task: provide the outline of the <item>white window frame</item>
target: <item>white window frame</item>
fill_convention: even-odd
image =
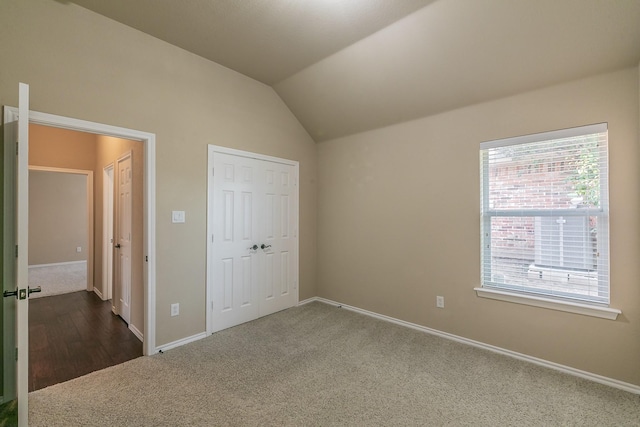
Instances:
[[[595,212],[591,210],[590,216],[598,216],[598,225],[605,227],[607,231],[603,233],[607,241],[602,242],[598,239],[598,250],[604,253],[606,261],[604,268],[598,266],[599,285],[607,285],[608,292],[606,300],[598,301],[586,301],[580,298],[576,299],[553,295],[539,290],[532,292],[510,288],[508,284],[504,285],[494,283],[487,279],[491,277],[490,262],[485,265],[485,260],[491,260],[491,245],[486,243],[492,237],[485,230],[491,230],[491,221],[493,217],[506,216],[515,217],[519,216],[530,217],[549,216],[552,212],[552,216],[575,215],[575,210],[528,209],[516,210],[507,210],[491,209],[489,205],[489,176],[487,171],[488,163],[485,150],[493,148],[546,141],[585,135],[607,132],[608,128],[606,123],[572,128],[480,143],[481,200],[481,286],[474,288],[478,296],[493,299],[580,314],[615,320],[622,311],[609,307],[610,296],[609,267],[608,249],[609,245],[608,236],[608,181],[606,176],[601,181],[601,200],[600,209]],[[599,161],[603,162],[600,169],[606,174],[608,170],[607,157],[603,155]]]

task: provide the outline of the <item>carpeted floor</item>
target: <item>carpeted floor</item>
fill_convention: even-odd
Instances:
[[[217,333],[203,340],[151,357],[144,357],[31,393],[29,399],[30,426],[329,426],[336,425],[359,426],[385,425],[484,426],[640,426],[640,396],[625,392],[510,358],[320,303],[311,303]]]
[[[33,266],[29,267],[28,276],[29,288],[35,288],[40,285],[42,290],[40,293],[32,293],[29,298],[37,298],[68,293],[87,289],[87,263],[86,262],[41,266]]]

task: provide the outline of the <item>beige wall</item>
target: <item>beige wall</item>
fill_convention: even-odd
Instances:
[[[640,262],[640,220],[640,156],[638,140],[638,70],[634,68],[523,94],[369,132],[318,144],[319,183],[318,198],[318,292],[320,296],[475,340],[631,383],[640,385]],[[480,284],[479,142],[588,124],[609,122],[610,182],[610,207],[611,305],[624,313],[614,321],[479,298],[472,289]],[[435,309],[436,295],[445,296],[446,309]]]
[[[29,175],[29,265],[48,264],[75,261],[86,261],[88,248],[87,175],[30,170]],[[81,248],[81,252],[76,251],[77,246]]]
[[[107,291],[106,286],[103,282],[103,271],[102,267],[103,247],[103,169],[110,164],[114,165],[118,159],[128,152],[132,152],[133,179],[132,258],[131,314],[130,323],[140,331],[144,330],[143,244],[143,175],[144,161],[143,144],[138,141],[133,141],[100,135],[96,135],[95,192],[95,231],[94,235],[95,247],[95,264],[94,285],[105,296]],[[118,298],[117,289],[112,296],[115,302]]]
[[[300,161],[300,298],[305,299],[315,295],[316,199],[316,148],[313,141],[277,95],[272,88],[195,55],[88,11],[72,3],[49,0],[2,0],[0,6],[0,52],[3,62],[0,81],[0,105],[17,105],[17,82],[30,83],[32,110],[156,133],[157,289],[157,346],[205,331],[206,224],[207,144],[214,144]],[[187,223],[177,227],[169,221],[171,210],[186,210]],[[170,303],[181,304],[180,316],[170,317]]]
[[[96,152],[95,135],[88,133],[81,132],[32,124],[30,124],[29,129],[30,146],[29,149],[29,165],[94,171]]]

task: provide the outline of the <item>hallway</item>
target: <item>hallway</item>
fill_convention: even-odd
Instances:
[[[111,301],[102,301],[94,292],[80,291],[67,294],[33,299],[29,301],[29,392],[62,382],[142,356],[142,343],[128,328],[123,320],[111,312]]]

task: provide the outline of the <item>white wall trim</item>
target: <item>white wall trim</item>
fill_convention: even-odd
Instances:
[[[329,301],[319,297],[313,297],[300,301],[299,301],[297,305],[300,306],[308,304],[312,302],[318,301],[323,302],[329,304],[335,304]]]
[[[177,340],[157,347],[157,351],[163,352],[175,348],[194,342],[207,337],[207,332],[202,332],[197,334]]]
[[[136,327],[132,324],[129,324],[129,329],[140,341],[144,343],[144,337],[142,332]]]
[[[286,159],[262,154],[246,151],[231,148],[217,145],[209,144],[208,147],[208,153],[215,152],[222,153],[237,156],[244,157],[276,163],[279,163],[294,166],[298,166],[299,162],[294,160]]]
[[[514,358],[558,371],[632,393],[640,395],[640,385],[636,385],[574,368],[506,349],[459,336],[380,314],[356,307],[343,304],[327,299],[319,297],[314,297],[303,301],[298,304],[299,306],[316,301],[335,306],[413,329],[472,346]]]
[[[101,292],[95,287],[94,286],[93,291],[100,299],[104,301],[106,300]]]
[[[543,308],[601,318],[611,320],[616,320],[618,315],[622,313],[621,310],[602,306],[591,305],[568,301],[564,301],[548,298],[521,294],[505,291],[479,287],[474,288],[478,297],[480,297]]]
[[[29,265],[28,267],[29,269],[36,268],[42,268],[58,266],[69,265],[85,263],[87,263],[87,260],[81,260],[77,261],[73,261],[54,263]]]
[[[143,203],[144,207],[143,246],[143,279],[145,288],[144,297],[144,335],[146,339],[143,343],[143,354],[148,355],[159,352],[155,345],[156,333],[156,205],[156,136],[152,133],[119,127],[35,111],[29,111],[29,122],[41,125],[85,132],[133,140],[141,141],[144,146],[144,178]],[[11,113],[16,117],[18,114],[18,108],[5,106],[5,115]]]

